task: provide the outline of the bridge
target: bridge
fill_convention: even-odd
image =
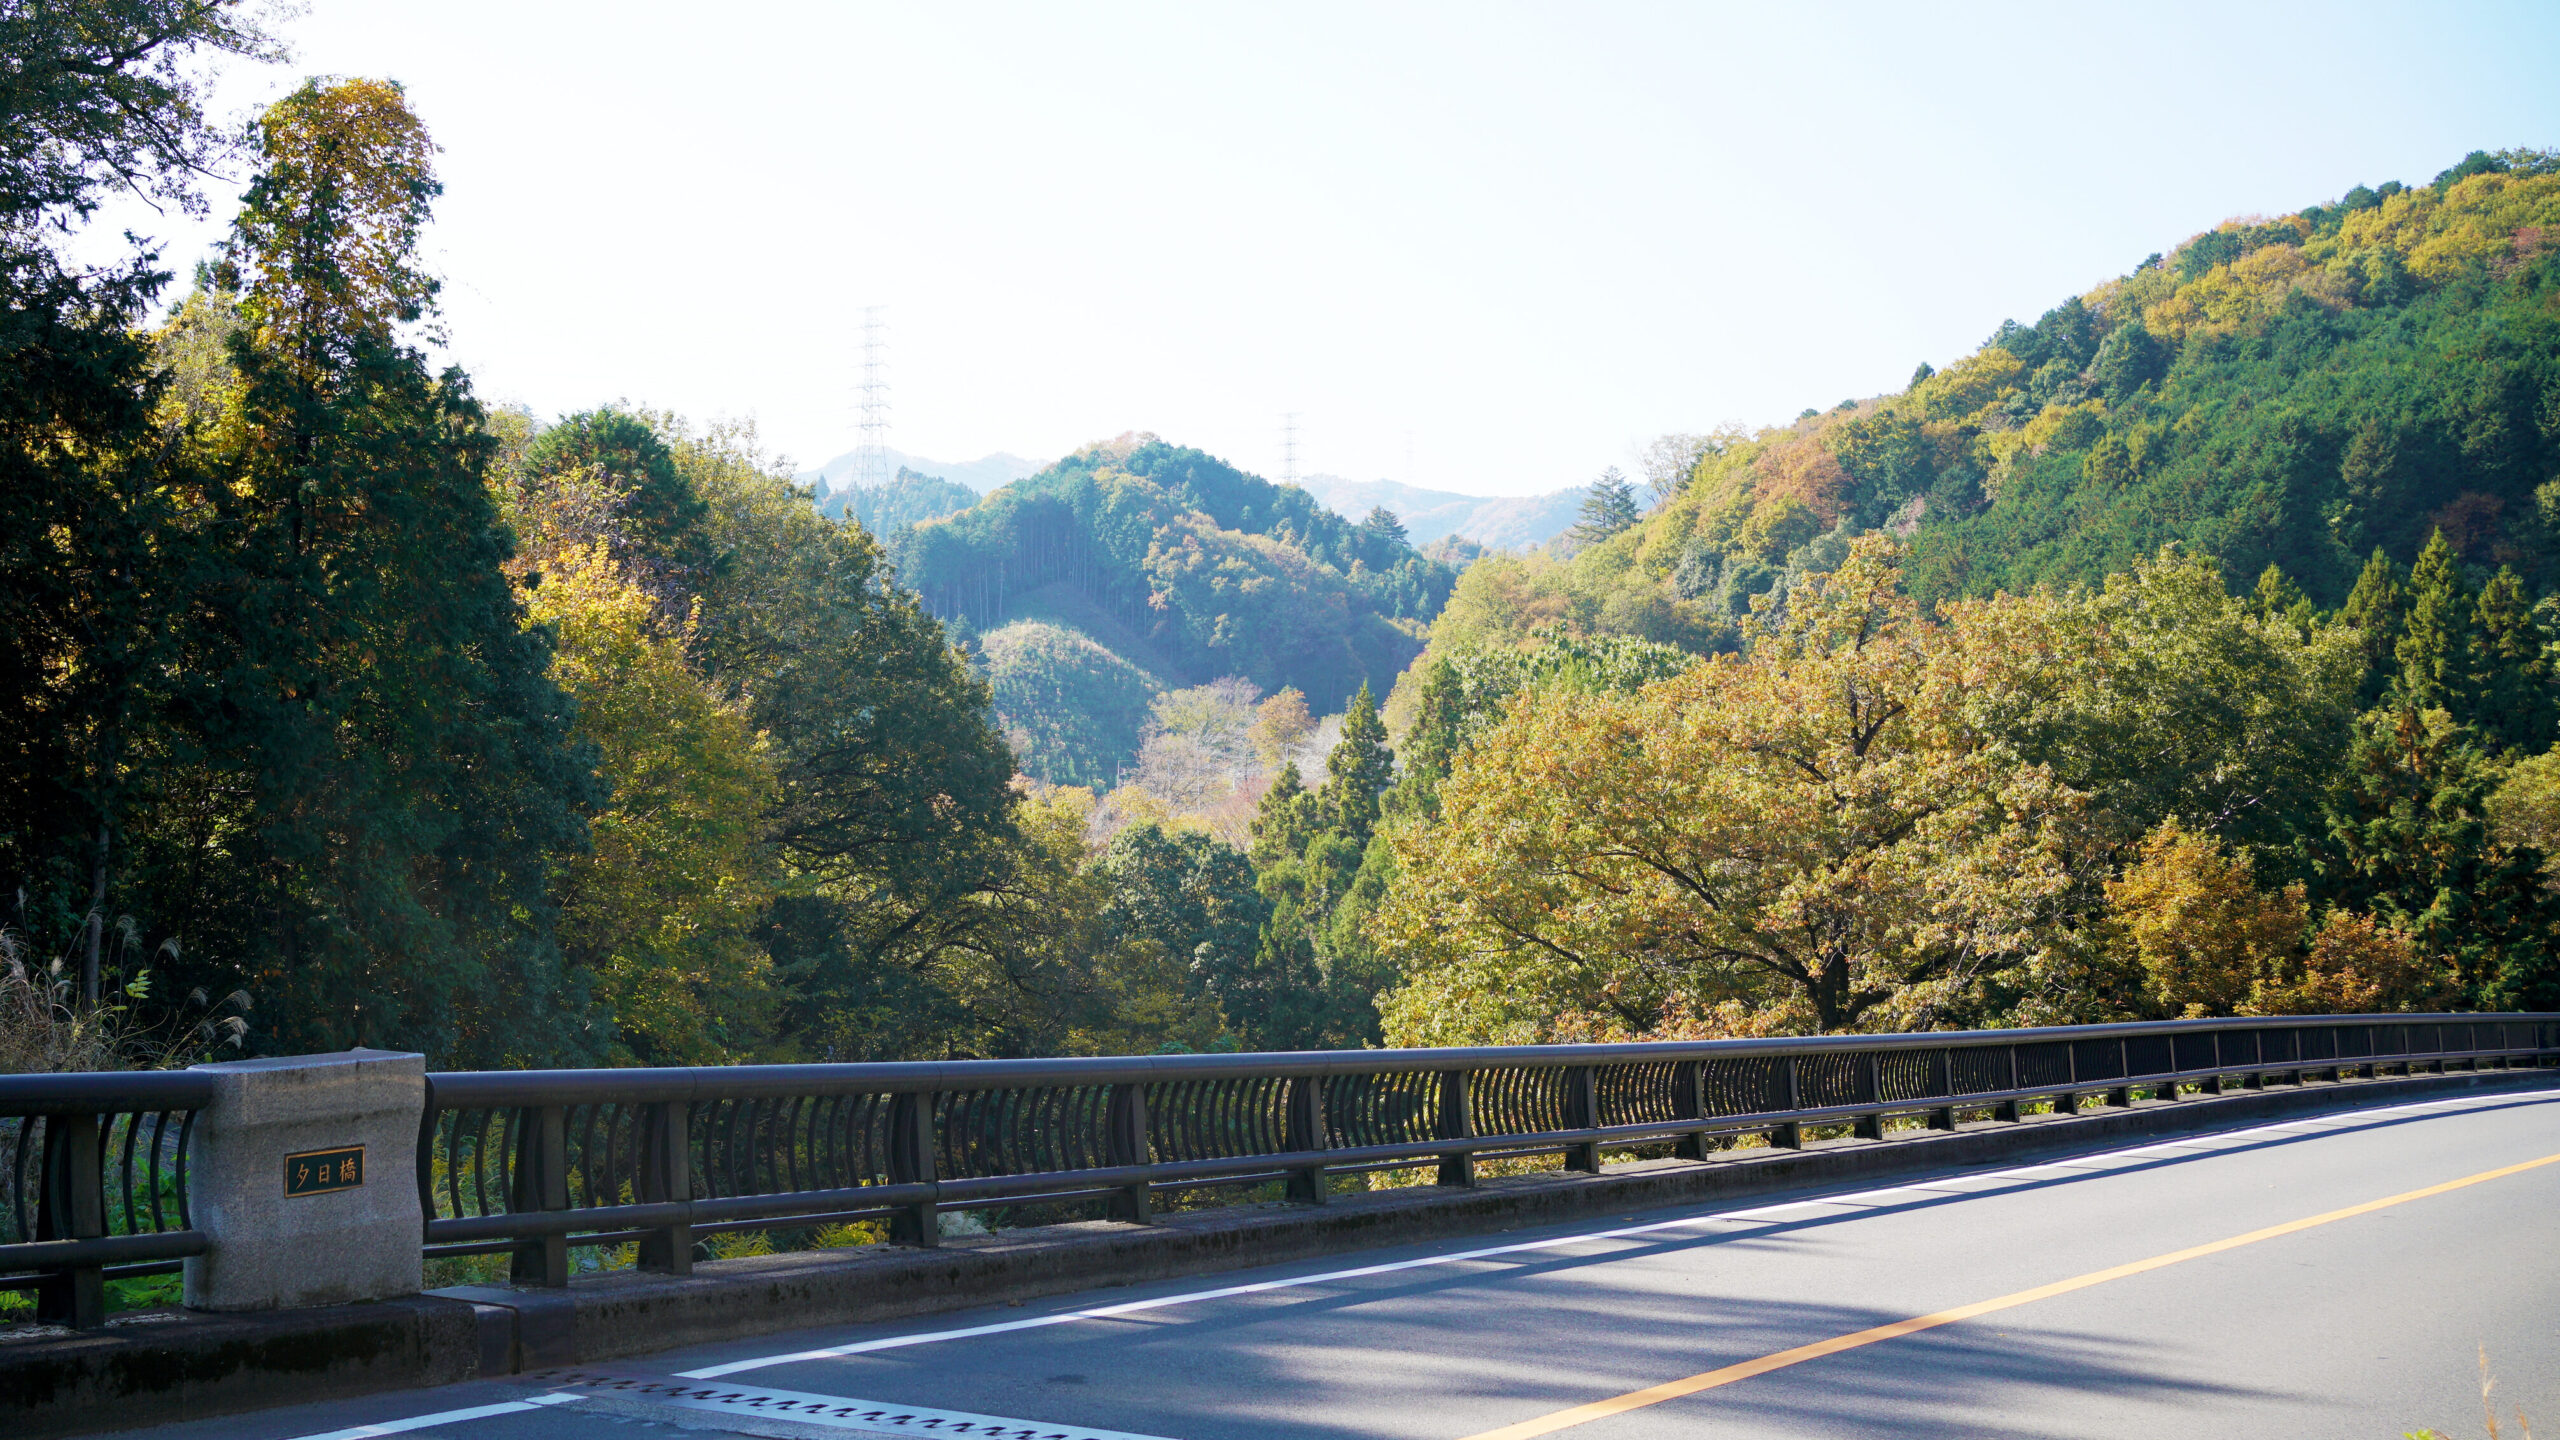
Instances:
[[[511,1280],[343,1305],[176,1319],[0,1343],[0,1386],[35,1376],[90,1403],[31,1409],[36,1434],[98,1431],[229,1440],[628,1435],[637,1424],[744,1434],[1509,1439],[1540,1435],[2395,1435],[2422,1427],[2476,1433],[2483,1346],[2504,1408],[2542,1413],[2560,1393],[2560,1258],[2551,1246],[2560,1179],[2560,1016],[2371,1016],[1677,1045],[423,1077],[411,1124],[408,1255],[501,1256]],[[155,1329],[292,1326],[409,1310],[456,1319],[472,1359],[408,1389],[307,1366],[302,1403],[190,1419],[185,1396],[112,1397],[65,1355],[107,1345],[131,1368]],[[704,1260],[709,1233],[805,1231],[845,1219],[884,1222],[901,1243]],[[961,1237],[946,1218],[996,1206],[1086,1206],[1113,1216]],[[165,1153],[166,1111],[96,1115],[101,1152]],[[232,1385],[200,1369],[205,1409],[294,1398],[292,1382]],[[628,1246],[639,1267],[610,1271],[575,1258]],[[204,1098],[196,1141],[221,1132],[220,1099]],[[54,1369],[13,1368],[11,1353],[50,1348]]]

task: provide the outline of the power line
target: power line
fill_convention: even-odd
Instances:
[[[862,377],[858,387],[859,439],[852,481],[861,488],[883,487],[891,481],[887,440],[890,409],[885,371],[885,305],[863,307]]]

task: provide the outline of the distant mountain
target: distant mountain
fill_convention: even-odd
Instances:
[[[1298,482],[1331,511],[1356,521],[1365,517],[1373,506],[1383,505],[1399,517],[1411,542],[1419,547],[1451,535],[1462,535],[1494,550],[1526,550],[1542,544],[1573,526],[1588,489],[1579,486],[1532,497],[1483,497],[1425,489],[1387,480],[1357,481],[1329,475],[1314,475]]]
[[[899,529],[966,509],[977,503],[979,496],[964,486],[902,467],[890,483],[873,487],[845,485],[828,490],[819,501],[820,512],[836,519],[852,518],[876,536],[886,536]]]
[[[981,496],[1041,471],[1048,463],[999,452],[972,461],[954,462],[934,460],[891,449],[885,451],[890,473],[906,470],[963,484]],[[850,487],[860,451],[849,451],[832,458],[813,469],[800,471],[793,477],[803,483],[815,483],[822,493]]]

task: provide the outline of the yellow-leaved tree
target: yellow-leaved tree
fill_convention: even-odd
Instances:
[[[528,599],[528,621],[549,626],[558,640],[552,677],[579,701],[574,737],[595,747],[598,774],[612,786],[611,797],[591,821],[592,851],[564,861],[553,881],[561,948],[616,1017],[615,1055],[627,1063],[696,1064],[743,1060],[770,1030],[775,1002],[768,959],[751,932],[774,893],[779,868],[768,837],[777,784],[761,740],[741,717],[715,700],[685,661],[685,633],[662,633],[656,602],[629,581],[602,544],[556,550]]]
[[[2007,645],[1973,643],[1973,631],[1926,622],[1901,590],[1898,546],[1873,535],[1858,540],[1838,570],[1798,587],[1746,655],[1718,657],[1628,696],[1548,689],[1523,692],[1491,734],[1460,752],[1441,791],[1442,822],[1397,831],[1398,879],[1372,923],[1373,938],[1402,968],[1404,983],[1381,1001],[1391,1044],[1660,1033],[1723,1012],[1734,1028],[1801,1030],[1926,1028],[1944,1002],[2037,955],[2061,920],[2082,797],[1992,741],[1969,717],[1968,697],[2018,664]]]
[[[2171,818],[2146,836],[2120,877],[2105,884],[2111,927],[2141,963],[2147,998],[2156,1013],[2175,1018],[2245,1015],[2370,1013],[2441,1008],[2459,992],[2450,962],[2423,956],[2412,936],[2363,914],[2333,910],[2314,928],[2302,883],[2270,892],[2257,888],[2252,861]]]

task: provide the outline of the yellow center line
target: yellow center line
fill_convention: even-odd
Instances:
[[[2560,1153],[2335,1210],[1974,1303],[1838,1336],[1469,1436],[1462,1440],[1526,1440],[1698,1393],[1821,1358],[2030,1303],[2559,1163]]]

